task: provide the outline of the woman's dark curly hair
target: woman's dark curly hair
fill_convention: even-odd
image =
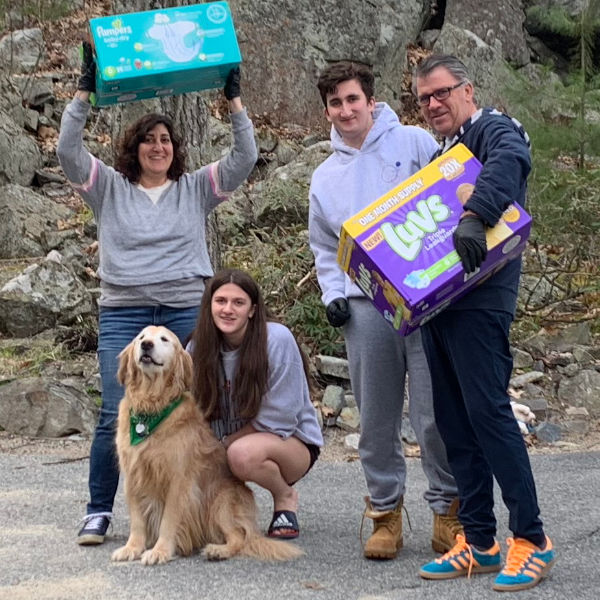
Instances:
[[[138,158],[138,146],[146,139],[146,135],[158,124],[162,124],[167,128],[173,147],[173,160],[167,173],[168,179],[177,180],[185,172],[186,154],[180,137],[175,133],[171,119],[164,114],[152,113],[141,118],[127,129],[119,145],[115,168],[134,184],[140,181],[141,169]]]

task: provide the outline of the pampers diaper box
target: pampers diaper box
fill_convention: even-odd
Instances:
[[[512,205],[506,210],[497,225],[487,231],[488,254],[480,269],[467,275],[454,248],[452,237],[465,203],[473,190],[482,165],[463,144],[458,144],[357,214],[343,223],[337,258],[343,269],[400,334],[405,335],[413,331],[521,253],[524,249],[531,227],[531,218],[519,205]]]
[[[97,63],[95,103],[100,106],[214,88],[223,87],[229,71],[242,61],[228,2],[221,1],[90,19],[90,27]]]

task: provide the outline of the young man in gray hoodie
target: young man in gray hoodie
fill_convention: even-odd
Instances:
[[[329,66],[320,75],[318,86],[325,108],[325,116],[332,125],[331,138],[333,154],[314,171],[310,190],[309,237],[328,320],[333,327],[343,327],[353,391],[360,411],[361,429],[359,453],[370,496],[366,498],[366,515],[374,520],[373,533],[364,546],[364,557],[374,559],[392,559],[403,545],[401,512],[405,490],[406,467],[401,438],[401,428],[406,375],[409,380],[409,416],[421,449],[421,462],[430,485],[424,495],[434,513],[432,545],[437,552],[445,552],[454,545],[456,534],[463,532],[456,516],[458,505],[456,484],[449,468],[445,449],[434,421],[430,377],[419,330],[406,337],[400,336],[378,312],[369,300],[341,269],[336,260],[341,224],[346,220],[427,164],[438,147],[434,139],[422,128],[401,125],[397,116],[387,104],[374,102],[374,76],[367,66],[344,61]]]

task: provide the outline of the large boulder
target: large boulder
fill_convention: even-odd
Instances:
[[[550,331],[543,328],[522,342],[523,348],[529,352],[535,357],[540,357],[550,352],[571,352],[577,346],[587,345],[591,343],[591,331],[589,322],[581,322],[563,328]]]
[[[296,224],[307,224],[308,216],[308,192],[312,171],[331,154],[331,145],[327,140],[312,145],[302,150],[293,161],[272,171],[262,180],[255,183],[247,190],[237,190],[229,201],[220,205],[217,210],[219,231],[223,239],[230,240],[239,236],[246,236],[249,228],[257,227],[269,227]]]
[[[322,163],[331,153],[331,144],[327,141],[323,141],[306,148],[291,162],[274,170],[267,179],[256,184],[253,188],[250,197],[253,208],[255,222],[260,225],[288,225],[308,222],[308,193],[312,174],[318,165]]]
[[[37,28],[31,28],[13,31],[7,34],[0,39],[0,65],[6,69],[15,72],[28,73],[32,71],[41,64],[45,57],[45,45],[41,29]]]
[[[35,141],[23,131],[7,113],[0,111],[0,183],[14,183],[27,186],[32,183],[36,170],[42,167],[42,155]]]
[[[14,184],[10,184],[0,187],[0,259],[42,256],[50,249],[45,241],[53,232],[58,232],[58,221],[67,219],[72,215],[72,211],[66,207],[56,203],[30,189]]]
[[[55,102],[53,77],[50,73],[46,75],[38,75],[34,77],[30,76],[16,76],[12,79],[19,88],[23,99],[27,106],[43,111],[45,103],[51,105]]]
[[[395,2],[380,0],[357,2],[353,0],[323,0],[316,4],[311,0],[281,0],[275,4],[272,0],[229,0],[243,57],[243,101],[257,113],[268,113],[275,124],[294,122],[309,125],[323,125],[323,106],[316,87],[317,74],[329,63],[343,59],[348,59],[374,66],[377,81],[376,98],[390,102],[395,109],[399,107],[398,93],[406,61],[406,45],[415,40],[427,16],[429,8],[425,2],[414,0]]]
[[[497,49],[505,59],[516,67],[520,67],[529,63],[530,57],[526,42],[526,34],[524,28],[525,15],[523,9],[522,0],[504,0],[500,2],[482,2],[478,0],[449,0],[446,5],[445,18],[445,24],[451,24],[474,33],[489,45]]]
[[[0,72],[0,113],[6,113],[14,122],[19,127],[23,127],[25,123],[26,109],[23,107],[21,94],[15,78],[9,76]]]
[[[588,369],[584,369],[572,377],[565,377],[561,379],[558,389],[558,398],[564,405],[580,407],[586,408],[593,417],[600,417],[600,374],[596,370]]]
[[[71,324],[79,315],[88,315],[93,313],[92,296],[82,282],[74,276],[71,270],[54,260],[47,260],[40,264],[32,264],[19,275],[8,282],[0,290],[0,331],[14,337],[23,337],[30,336],[60,324]]]
[[[38,377],[31,377],[15,380],[0,386],[0,428],[15,434],[37,437],[61,437],[77,433],[91,434],[94,430],[97,412],[93,403],[86,393],[70,385],[65,385],[59,381]]]
[[[507,100],[507,90],[524,85],[524,81],[516,76],[505,61],[499,48],[494,47],[488,44],[474,33],[449,23],[445,23],[433,49],[435,53],[455,55],[465,63],[475,87],[475,97],[479,107],[494,106],[500,109],[507,110],[513,115],[519,110],[518,106],[511,108]]]

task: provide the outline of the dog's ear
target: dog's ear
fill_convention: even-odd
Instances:
[[[182,348],[177,350],[174,368],[174,384],[182,390],[190,390],[192,385],[193,372],[192,357]]]
[[[122,350],[118,356],[119,358],[119,366],[117,374],[117,381],[123,386],[130,382],[135,375],[134,362],[134,340]]]
[[[192,358],[190,354],[184,350],[182,354],[183,354],[184,371],[184,381],[186,389],[191,389],[193,384],[193,362]]]

